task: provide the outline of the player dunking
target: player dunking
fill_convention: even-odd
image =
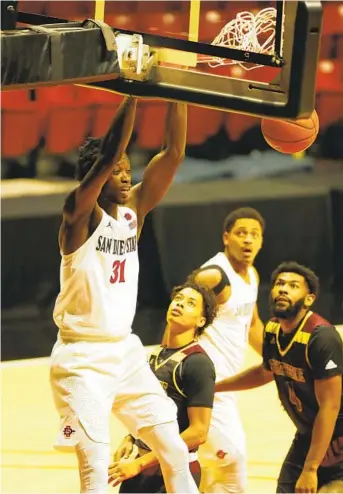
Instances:
[[[197,341],[198,337],[213,320],[216,314],[217,306],[215,295],[205,286],[188,282],[183,285],[174,288],[167,314],[167,332],[166,345],[155,348],[149,359],[150,367],[171,399],[176,403],[178,410],[178,420],[181,436],[186,443],[190,451],[189,458],[191,471],[195,481],[199,485],[201,473],[197,457],[198,446],[206,440],[209,427],[214,396],[215,373],[213,364]],[[110,482],[118,483],[123,481],[120,488],[120,493],[157,493],[166,492],[156,456],[148,450],[145,444],[127,435],[115,454],[115,463],[109,467]],[[139,447],[139,454],[137,458],[130,461],[119,461],[132,453],[134,442]]]
[[[224,252],[219,252],[192,275],[197,282],[205,284],[215,291],[219,307],[218,315],[199,340],[201,344],[215,365],[217,380],[237,373],[243,364],[247,341],[261,354],[263,325],[259,317],[256,303],[257,299],[259,279],[253,263],[262,246],[264,226],[264,218],[253,208],[240,208],[229,214],[224,223],[223,234]],[[201,486],[201,492],[243,492],[246,481],[246,458],[245,437],[235,400],[235,396],[231,393],[215,395],[211,425],[206,443],[200,447],[199,456],[203,476]]]
[[[307,268],[294,262],[280,264],[272,275],[270,302],[272,312],[274,316],[266,325],[263,344],[263,360],[261,364],[216,384],[216,391],[234,391],[255,388],[270,382],[274,378],[282,405],[298,430],[282,466],[278,481],[277,492],[282,493],[297,492],[304,493],[327,492],[342,492],[343,470],[343,404],[342,383],[343,359],[342,340],[337,330],[321,316],[311,311],[311,307],[318,295],[320,282],[314,272]]]
[[[51,383],[56,406],[63,421],[57,446],[75,448],[78,459],[82,492],[106,493],[110,452],[109,439],[109,419],[111,408],[132,434],[141,438],[155,453],[159,460],[168,492],[198,492],[189,470],[187,448],[179,435],[175,405],[164,393],[159,382],[150,370],[142,343],[131,331],[131,324],[135,313],[139,270],[137,244],[145,216],[161,199],[168,189],[183,158],[186,140],[187,116],[185,104],[169,103],[166,146],[146,167],[142,182],[131,189],[130,164],[125,152],[131,136],[135,117],[136,98],[125,98],[118,110],[111,126],[103,140],[90,139],[81,150],[77,171],[80,184],[67,198],[63,211],[63,219],[59,235],[59,242],[62,255],[61,270],[61,288],[54,310],[54,319],[59,329],[58,339],[52,352],[51,363]]]

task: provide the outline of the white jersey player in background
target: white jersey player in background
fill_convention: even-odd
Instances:
[[[133,130],[137,99],[125,97],[104,140],[90,138],[80,152],[77,174],[80,184],[68,197],[64,206],[59,241],[62,256],[61,269],[61,290],[54,309],[54,319],[59,329],[58,338],[51,355],[51,383],[56,406],[62,421],[57,447],[75,449],[78,459],[82,493],[104,494],[107,490],[108,468],[110,458],[109,423],[111,408],[134,437],[140,437],[155,453],[159,460],[168,492],[198,492],[190,472],[187,447],[179,435],[175,405],[165,394],[159,382],[149,368],[144,348],[139,338],[132,334],[131,325],[135,315],[139,269],[137,244],[145,216],[161,199],[168,189],[183,158],[186,143],[187,113],[185,104],[169,103],[166,146],[146,167],[142,182],[131,189],[130,163],[125,152]]]
[[[199,341],[215,365],[217,382],[234,374],[241,370],[248,341],[258,353],[262,353],[263,324],[259,317],[257,306],[257,301],[259,278],[253,263],[262,246],[264,225],[263,217],[253,208],[240,208],[229,214],[224,223],[223,234],[224,252],[219,252],[198,270],[192,274],[198,283],[206,284],[215,291],[219,305],[218,314],[212,325],[207,328],[206,334],[201,335]],[[234,393],[222,393],[215,395],[211,424],[206,443],[200,447],[199,458],[202,468],[202,478],[201,491],[206,493],[233,492],[243,492],[246,484],[246,455],[245,436],[237,407]]]

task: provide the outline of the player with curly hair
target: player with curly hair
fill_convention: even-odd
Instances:
[[[211,417],[214,395],[215,374],[214,365],[198,342],[198,338],[213,321],[217,313],[217,304],[215,294],[205,286],[188,281],[184,285],[175,287],[172,293],[172,299],[167,312],[166,345],[161,345],[152,352],[149,361],[151,369],[160,381],[168,396],[173,399],[178,408],[178,420],[181,436],[189,448],[189,456],[190,468],[195,481],[199,486],[201,474],[200,466],[197,460],[197,449],[206,439]],[[115,461],[109,470],[109,482],[116,484],[123,482],[120,489],[120,493],[141,492],[148,493],[167,492],[163,480],[156,455],[148,450],[145,444],[130,435],[125,438],[115,454]],[[132,454],[134,443],[138,448],[138,454],[136,458],[130,461],[122,461]]]
[[[79,184],[68,196],[65,203],[59,237],[61,256],[61,289],[54,308],[54,320],[59,330],[58,338],[51,355],[51,383],[56,407],[61,417],[61,428],[57,444],[57,448],[74,448],[78,459],[82,493],[105,493],[107,489],[108,468],[110,456],[109,433],[109,418],[112,410],[132,434],[138,435],[158,456],[169,492],[198,492],[189,469],[187,447],[179,436],[175,404],[166,396],[147,363],[145,350],[138,336],[134,335],[131,328],[136,309],[139,266],[137,245],[146,214],[158,204],[169,188],[184,156],[187,126],[187,109],[185,104],[169,103],[167,118],[165,146],[147,165],[140,183],[131,188],[131,166],[126,151],[132,133],[135,117],[136,99],[129,97],[123,100],[105,137],[101,139],[90,138],[81,149],[76,174]]]

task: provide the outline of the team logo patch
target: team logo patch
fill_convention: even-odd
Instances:
[[[63,430],[64,437],[68,439],[72,436],[71,435],[75,433],[76,431],[72,429],[73,428],[69,425],[67,425]]]
[[[136,228],[137,226],[137,222],[136,220],[132,218],[132,216],[129,212],[125,213],[124,217],[128,222],[129,220],[129,228],[132,229]],[[131,221],[132,219],[134,220],[132,221]]]
[[[216,454],[216,456],[220,459],[224,459],[224,457],[228,454],[222,450],[218,450]]]

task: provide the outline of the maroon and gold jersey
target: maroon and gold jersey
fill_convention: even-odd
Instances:
[[[149,359],[149,363],[151,368],[169,397],[176,403],[178,410],[178,421],[180,432],[182,432],[189,427],[188,410],[189,407],[200,407],[213,408],[215,373],[213,364],[204,350],[196,341],[184,347],[177,349],[170,349],[162,346],[153,351]]]
[[[189,428],[188,408],[193,407],[197,407],[212,408],[214,399],[215,373],[214,365],[202,347],[197,342],[193,342],[181,348],[170,348],[163,346],[157,347],[151,354],[149,358],[149,363],[152,371],[160,382],[167,395],[174,401],[177,406],[177,417],[180,433]],[[147,446],[141,441],[137,439],[136,444],[143,449],[147,449]]]
[[[342,340],[336,328],[318,314],[309,311],[295,330],[291,333],[283,333],[277,318],[270,319],[265,328],[263,350],[264,367],[273,372],[278,391],[279,397],[284,408],[292,420],[300,434],[311,434],[314,421],[319,409],[315,394],[314,385],[315,380],[328,378],[337,375],[342,375],[343,369],[343,349]],[[333,437],[343,434],[343,402],[341,399],[341,406]]]

